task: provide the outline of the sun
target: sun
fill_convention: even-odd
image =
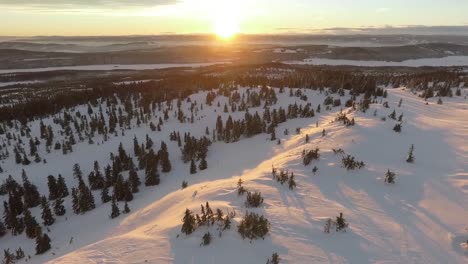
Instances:
[[[233,5],[231,1],[218,1],[216,5],[213,6],[212,19],[213,31],[219,38],[224,39],[229,39],[241,31],[239,25],[240,21],[239,10],[239,5]]]
[[[239,33],[239,26],[237,21],[231,17],[218,17],[214,22],[214,33],[219,37],[223,39],[227,39],[232,38],[235,34]]]

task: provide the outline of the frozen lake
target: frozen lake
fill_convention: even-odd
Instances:
[[[41,68],[19,69],[0,69],[0,74],[10,73],[25,72],[37,72],[54,71],[65,70],[88,71],[98,71],[121,70],[144,70],[161,69],[181,67],[192,67],[192,68],[208,66],[219,64],[224,64],[228,62],[210,62],[208,63],[196,63],[174,64],[130,64],[126,65],[122,64],[91,65],[74,66],[52,67]]]

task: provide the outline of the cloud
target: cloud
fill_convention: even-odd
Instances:
[[[320,29],[323,33],[334,34],[358,34],[381,35],[406,35],[404,34],[413,35],[468,35],[468,25],[441,26],[407,25],[409,26],[395,26],[373,27],[336,27]]]
[[[58,10],[75,9],[96,9],[133,8],[141,8],[175,4],[179,2],[179,0],[0,0],[0,5],[2,8],[9,7],[17,9],[46,9]]]
[[[380,13],[379,14],[388,12],[389,11],[391,10],[388,8],[378,8],[377,10],[376,8],[376,13]]]

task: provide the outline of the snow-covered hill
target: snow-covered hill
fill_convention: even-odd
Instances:
[[[180,160],[180,150],[176,142],[169,141],[169,134],[174,131],[189,132],[196,137],[205,136],[205,127],[214,128],[217,116],[222,115],[224,122],[230,114],[234,120],[243,118],[245,112],[223,113],[223,105],[228,102],[227,97],[217,96],[212,106],[205,105],[198,113],[193,123],[179,123],[172,113],[160,132],[152,132],[146,124],[139,127],[132,123],[132,129],[99,144],[78,143],[70,154],[64,155],[60,152],[45,153],[45,149],[40,149],[42,156],[48,162],[19,167],[12,158],[0,165],[4,168],[1,178],[11,175],[20,182],[23,167],[41,193],[48,193],[47,175],[63,174],[70,188],[77,184],[72,174],[73,164],[79,163],[85,176],[89,174],[96,159],[102,165],[109,163],[109,153],[116,152],[120,141],[128,153],[132,153],[134,135],[141,143],[147,133],[158,147],[162,140],[167,141],[173,171],[161,174],[161,185],[142,188],[129,205],[132,213],[110,220],[109,216],[111,209],[110,204],[102,204],[95,191],[96,209],[82,215],[72,214],[70,197],[65,199],[67,214],[56,218],[56,223],[50,227],[52,249],[43,255],[34,256],[34,242],[23,235],[0,237],[0,249],[21,247],[31,258],[28,263],[263,263],[276,251],[279,255],[282,263],[465,263],[468,259],[465,243],[468,238],[467,222],[468,211],[468,101],[462,97],[445,98],[441,106],[433,98],[427,103],[409,91],[402,89],[388,89],[388,98],[378,98],[366,113],[343,106],[343,112],[355,119],[356,125],[348,127],[335,120],[340,108],[324,109],[313,118],[290,119],[276,128],[276,136],[282,144],[270,140],[270,135],[262,134],[233,143],[215,142],[210,146],[207,160],[209,169],[193,174],[189,174],[189,164]],[[188,236],[181,233],[182,218],[186,208],[198,213],[207,201],[212,208],[235,213],[230,230],[225,230],[220,238],[215,226],[199,228]],[[264,215],[272,225],[264,240],[243,240],[237,231],[237,226],[247,211]],[[237,183],[241,177],[247,190],[261,192],[265,202],[258,208],[245,208],[245,195],[238,196]],[[294,173],[298,188],[292,190],[272,178],[272,167],[284,169]],[[324,224],[328,218],[334,219],[341,211],[349,224],[347,232],[324,233]],[[365,162],[366,166],[359,170],[347,170],[341,166],[342,155],[332,151],[341,148],[345,153]],[[307,104],[296,97],[290,97],[287,90],[280,94],[276,88],[279,103],[273,106],[287,108],[290,103]],[[320,158],[307,166],[303,166],[302,151],[320,148]],[[314,109],[327,97],[318,91],[303,89]],[[403,112],[402,132],[397,133],[392,130],[397,122],[387,117],[394,109],[399,116]],[[386,184],[383,179],[388,169],[396,173],[396,184]],[[208,230],[214,236],[209,246],[200,246],[203,236]],[[412,143],[415,148],[415,162],[408,164],[405,160]],[[191,101],[205,102],[206,92],[191,95]],[[34,121],[31,128],[33,135],[39,136],[39,121]],[[249,108],[250,113],[263,112],[263,107]],[[32,208],[32,212],[40,221],[40,208]],[[188,113],[191,105],[183,101],[182,108]],[[188,181],[188,188],[181,189],[182,181]],[[382,107],[381,100],[389,102],[389,108]],[[85,114],[87,106],[76,109]],[[311,172],[314,165],[319,169],[316,173]],[[144,177],[144,171],[139,171],[140,178]],[[340,100],[345,101],[351,96],[347,95]],[[53,124],[50,118],[44,123]],[[306,144],[306,134],[311,139]],[[0,196],[2,202],[7,196]]]

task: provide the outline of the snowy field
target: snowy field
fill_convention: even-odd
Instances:
[[[428,66],[439,67],[462,66],[468,66],[468,56],[449,56],[441,58],[430,58],[407,60],[401,62],[385,61],[369,61],[347,60],[337,59],[315,58],[306,59],[303,61],[288,61],[283,63],[289,64],[308,65],[330,65],[334,66],[345,65],[353,66],[372,67],[421,67]]]
[[[175,64],[127,64],[129,65],[121,64],[116,64],[94,65],[73,66],[53,67],[40,68],[22,69],[0,69],[0,74],[10,73],[25,72],[39,72],[54,71],[65,70],[88,71],[98,71],[121,70],[142,70],[161,69],[183,67],[190,67],[194,68],[228,63],[226,62],[212,62],[208,63],[197,63]]]
[[[204,135],[206,126],[213,127],[219,114],[225,120],[230,113],[234,119],[242,118],[245,112],[223,113],[223,106],[229,100],[222,96],[217,97],[212,106],[199,111],[195,123],[180,124],[173,116],[165,123],[161,132],[153,132],[146,126],[134,127],[123,136],[116,136],[98,146],[79,142],[72,153],[65,155],[58,152],[47,154],[41,149],[47,164],[37,163],[24,167],[31,181],[38,186],[41,193],[47,193],[46,175],[60,173],[66,178],[69,188],[75,184],[72,174],[73,163],[79,162],[84,175],[88,175],[95,159],[103,166],[109,161],[109,153],[116,151],[120,141],[128,153],[132,153],[134,135],[142,142],[148,133],[157,147],[162,139],[168,144],[173,171],[161,175],[161,185],[153,187],[143,187],[130,204],[132,213],[109,220],[110,204],[101,204],[99,192],[95,193],[97,209],[82,215],[73,215],[70,199],[66,199],[67,216],[58,217],[49,234],[52,239],[52,250],[40,256],[34,256],[34,241],[21,236],[0,238],[0,249],[21,247],[33,258],[27,263],[109,263],[250,264],[265,263],[274,251],[279,253],[282,263],[297,264],[322,263],[468,263],[468,253],[463,244],[468,238],[468,117],[468,101],[462,97],[444,98],[444,105],[438,105],[433,98],[428,103],[404,89],[388,89],[389,109],[379,104],[372,104],[367,113],[345,109],[357,121],[354,127],[345,127],[342,123],[333,121],[340,109],[324,110],[313,118],[293,119],[279,125],[275,133],[281,140],[281,146],[271,141],[269,135],[263,134],[228,144],[221,142],[212,143],[208,155],[208,169],[193,175],[189,174],[189,165],[180,162],[180,151],[176,143],[168,141],[171,131],[190,132],[197,137]],[[216,231],[210,246],[200,247],[201,236],[208,230],[204,226],[188,237],[180,233],[184,208],[198,212],[201,205],[208,201],[212,207],[237,212],[231,230],[218,237]],[[242,240],[236,229],[237,224],[247,210],[264,214],[271,223],[271,233],[263,240]],[[247,190],[260,191],[265,199],[264,206],[255,209],[245,208],[245,196],[237,196],[236,182],[241,177]],[[340,166],[341,156],[333,153],[332,148],[340,148],[366,163],[364,170],[348,171]],[[323,233],[323,226],[327,218],[337,216],[342,211],[350,225],[346,233]],[[272,166],[294,172],[298,189],[292,190],[271,179]],[[321,158],[308,166],[302,165],[301,150],[320,147]],[[4,178],[10,174],[20,181],[22,167],[10,160],[1,165],[5,171],[0,177]],[[392,129],[396,122],[390,119],[381,121],[394,110],[404,114],[402,133],[395,133]],[[314,107],[323,103],[325,96],[317,91],[303,90]],[[298,98],[278,93],[278,106],[286,107],[292,103],[305,103]],[[396,185],[384,184],[384,174],[389,169],[396,173]],[[415,145],[415,163],[404,162],[411,143]],[[204,102],[204,92],[190,96],[192,101]],[[39,120],[31,126],[33,136],[39,135]],[[40,222],[40,210],[36,207],[32,212]],[[249,109],[250,113],[263,112],[263,107]],[[180,185],[184,179],[190,185],[181,191]],[[184,102],[182,108],[189,113],[190,104]],[[44,123],[56,126],[51,119],[44,119]],[[307,133],[311,141],[305,145],[304,138]],[[318,173],[312,174],[312,166],[318,166]],[[297,126],[302,128],[300,134],[294,133]],[[85,114],[87,107],[76,108]],[[283,129],[289,129],[289,135],[283,135]],[[322,129],[326,129],[326,136],[322,136]],[[396,106],[402,98],[402,107]],[[350,96],[340,98],[343,102]]]

